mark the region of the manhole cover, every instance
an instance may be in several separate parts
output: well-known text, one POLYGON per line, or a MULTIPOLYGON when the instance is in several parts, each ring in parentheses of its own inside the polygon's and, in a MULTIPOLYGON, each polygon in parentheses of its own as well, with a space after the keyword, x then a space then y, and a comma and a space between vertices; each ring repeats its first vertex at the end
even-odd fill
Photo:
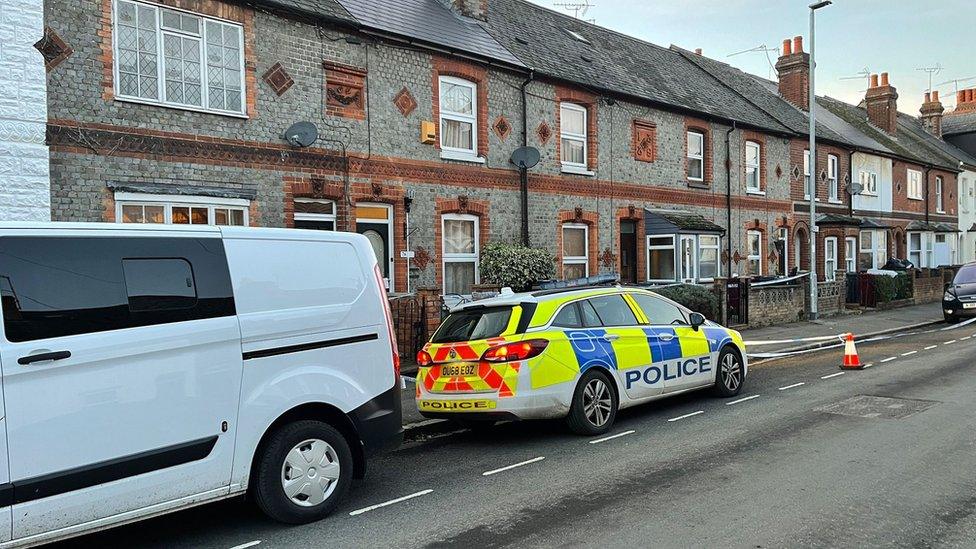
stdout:
POLYGON ((814 409, 817 411, 848 416, 868 418, 903 419, 933 406, 936 402, 923 400, 894 398, 868 395, 859 395, 842 401, 814 409))

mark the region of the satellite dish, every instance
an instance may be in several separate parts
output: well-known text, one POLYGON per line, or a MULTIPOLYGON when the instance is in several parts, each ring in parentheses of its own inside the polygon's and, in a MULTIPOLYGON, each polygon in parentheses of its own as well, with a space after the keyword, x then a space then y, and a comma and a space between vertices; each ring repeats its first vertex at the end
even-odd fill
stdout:
POLYGON ((318 131, 316 127, 313 123, 307 121, 303 121, 294 124, 285 131, 283 137, 290 145, 303 148, 311 145, 318 139, 318 131))
POLYGON ((540 151, 534 147, 528 146, 520 147, 513 152, 510 159, 511 163, 522 169, 530 169, 536 165, 537 165, 540 159, 540 151))
POLYGON ((852 195, 856 195, 860 194, 863 190, 863 185, 859 181, 855 181, 850 183, 847 188, 848 192, 852 195))

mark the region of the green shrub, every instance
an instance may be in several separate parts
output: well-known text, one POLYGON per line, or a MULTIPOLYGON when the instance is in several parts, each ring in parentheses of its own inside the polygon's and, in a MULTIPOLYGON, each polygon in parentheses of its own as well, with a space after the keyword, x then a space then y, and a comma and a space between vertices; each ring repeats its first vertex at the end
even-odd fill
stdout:
POLYGON ((683 284, 684 285, 670 286, 651 290, 684 306, 693 311, 703 314, 706 318, 714 320, 718 318, 718 301, 715 295, 710 288, 697 285, 683 284))
POLYGON ((901 273, 896 276, 895 279, 896 292, 895 293, 896 299, 909 299, 913 297, 913 279, 908 273, 901 273))
POLYGON ((895 299, 897 295, 897 285, 895 277, 892 277, 884 275, 874 275, 875 289, 875 295, 878 303, 887 303, 895 299))
POLYGON ((480 270, 481 282, 487 284, 496 284, 510 287, 515 291, 528 291, 541 280, 548 280, 555 277, 555 265, 554 258, 547 250, 500 243, 490 243, 481 251, 480 270))

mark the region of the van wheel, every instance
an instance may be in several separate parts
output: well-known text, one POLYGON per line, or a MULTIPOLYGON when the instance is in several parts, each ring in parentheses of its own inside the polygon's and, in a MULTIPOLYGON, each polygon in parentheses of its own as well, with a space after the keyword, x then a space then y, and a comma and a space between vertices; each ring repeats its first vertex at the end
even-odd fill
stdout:
POLYGON ((609 378, 598 369, 592 368, 583 374, 575 390, 569 414, 566 419, 567 425, 573 432, 583 435, 597 435, 609 431, 613 425, 618 405, 618 400, 609 378))
POLYGON ((720 354, 718 361, 718 367, 714 389, 714 393, 720 397, 731 397, 739 394, 743 385, 744 377, 744 372, 741 359, 737 351, 727 345, 720 354))
POLYGON ((255 484, 255 500, 260 509, 270 517, 278 521, 291 524, 303 524, 318 520, 331 513, 348 490, 351 482, 353 465, 350 448, 344 437, 331 426, 323 422, 312 420, 302 420, 285 425, 277 430, 268 441, 258 462, 255 484))

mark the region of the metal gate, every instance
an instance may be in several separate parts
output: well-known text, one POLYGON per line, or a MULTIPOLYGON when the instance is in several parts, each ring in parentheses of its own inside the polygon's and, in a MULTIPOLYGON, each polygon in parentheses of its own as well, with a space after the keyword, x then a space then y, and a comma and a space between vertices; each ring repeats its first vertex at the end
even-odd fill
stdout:
POLYGON ((426 342, 428 338, 425 306, 422 299, 415 295, 408 295, 391 299, 390 305, 393 318, 399 353, 402 358, 407 361, 413 361, 419 351, 426 342))
POLYGON ((865 273, 859 273, 859 281, 860 305, 864 307, 875 308, 877 305, 876 282, 876 275, 873 275, 865 273))
POLYGON ((729 278, 727 282, 727 324, 731 326, 748 324, 749 312, 749 283, 748 279, 729 278))

